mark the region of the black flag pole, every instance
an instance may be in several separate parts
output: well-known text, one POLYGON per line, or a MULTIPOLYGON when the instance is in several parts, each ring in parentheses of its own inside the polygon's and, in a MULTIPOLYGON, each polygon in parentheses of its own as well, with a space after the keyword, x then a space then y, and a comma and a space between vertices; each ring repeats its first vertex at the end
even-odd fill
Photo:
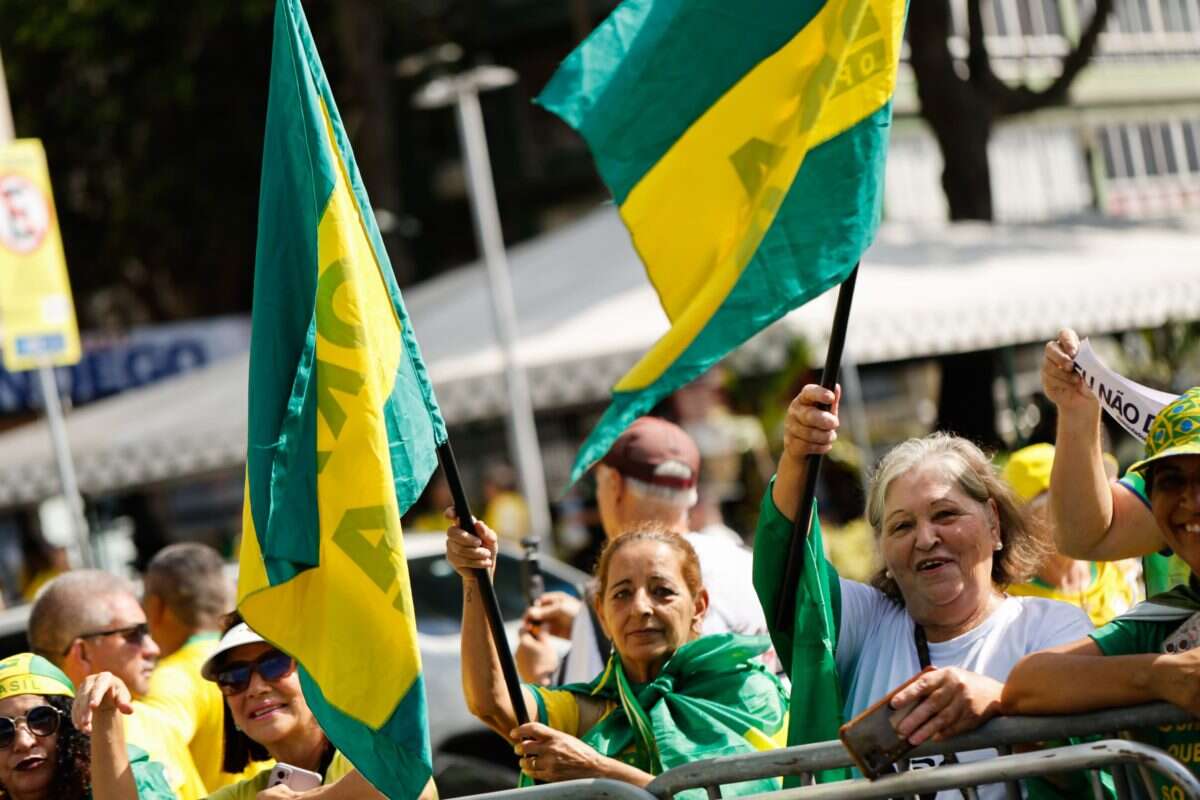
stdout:
MULTIPOLYGON (((789 630, 792 625, 795 601, 801 567, 812 521, 816 490, 822 459, 822 454, 810 454, 807 458, 806 477, 803 496, 794 521, 792 535, 776 617, 775 624, 777 630, 789 630)), ((847 331, 849 315, 859 268, 858 263, 840 286, 821 384, 824 388, 834 391, 837 384, 839 369, 847 331)), ((828 410, 829 406, 821 404, 822 409, 828 410)))
MULTIPOLYGON (((476 576, 494 645, 499 659, 508 694, 518 725, 524 725, 530 721, 526 712, 521 686, 513 656, 509 648, 503 620, 492 580, 487 570, 475 569, 476 576)), ((449 440, 438 447, 438 457, 449 486, 460 527, 474 534, 475 524, 449 440)))

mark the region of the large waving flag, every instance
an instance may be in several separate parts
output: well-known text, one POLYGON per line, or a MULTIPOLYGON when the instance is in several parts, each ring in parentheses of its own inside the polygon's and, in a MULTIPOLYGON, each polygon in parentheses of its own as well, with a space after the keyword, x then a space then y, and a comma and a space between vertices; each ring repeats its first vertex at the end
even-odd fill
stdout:
POLYGON ((436 448, 447 436, 365 190, 299 1, 277 0, 262 174, 252 322, 246 495, 238 606, 253 629, 298 659, 305 698, 330 739, 375 786, 392 798, 416 797, 431 775, 431 758, 416 628, 399 516, 416 500, 436 465, 436 448))
POLYGON ((575 128, 587 141, 671 323, 670 331, 614 386, 613 402, 577 457, 574 478, 606 453, 613 440, 631 421, 784 314, 844 280, 872 240, 880 216, 883 173, 907 0, 747 0, 732 5, 726 0, 626 0, 561 66, 537 101, 575 128))

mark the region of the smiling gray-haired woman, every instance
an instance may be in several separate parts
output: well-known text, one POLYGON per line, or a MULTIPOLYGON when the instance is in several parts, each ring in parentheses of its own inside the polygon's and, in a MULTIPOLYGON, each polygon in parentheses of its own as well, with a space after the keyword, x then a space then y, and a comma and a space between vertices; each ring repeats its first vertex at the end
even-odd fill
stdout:
MULTIPOLYGON (((996 713, 1005 676, 1025 654, 1083 636, 1092 628, 1085 614, 1073 606, 1039 598, 1007 596, 1006 585, 1025 580, 1035 569, 1041 554, 1037 538, 1013 495, 979 447, 960 437, 937 433, 898 445, 884 457, 872 479, 868 499, 868 515, 885 567, 870 585, 838 578, 826 562, 827 580, 801 580, 796 608, 808 605, 831 609, 832 632, 807 623, 799 612, 792 630, 772 629, 776 649, 793 678, 793 717, 798 719, 809 693, 814 656, 831 640, 841 698, 841 719, 857 715, 928 665, 936 667, 895 695, 893 707, 914 706, 898 727, 913 744, 969 731, 996 713)), ((810 384, 791 402, 786 421, 784 449, 774 481, 764 498, 755 540, 754 573, 756 587, 768 620, 775 620, 795 515, 801 502, 808 454, 828 452, 837 435, 839 394, 810 384)), ((803 744, 804 728, 794 725, 788 744, 803 744)), ((814 546, 820 547, 820 525, 813 525, 814 546)), ((1001 796, 1001 786, 982 794, 1001 796)))

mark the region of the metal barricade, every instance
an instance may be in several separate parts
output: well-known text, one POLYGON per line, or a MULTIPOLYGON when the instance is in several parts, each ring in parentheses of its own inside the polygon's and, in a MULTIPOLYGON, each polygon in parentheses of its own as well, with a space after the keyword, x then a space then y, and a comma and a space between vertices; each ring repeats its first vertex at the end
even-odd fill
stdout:
POLYGON ((580 779, 532 786, 469 796, 461 800, 579 800, 583 798, 596 798, 600 800, 655 800, 654 796, 643 789, 628 783, 607 779, 580 779))
MULTIPOLYGON (((995 748, 1003 756, 1011 753, 1013 745, 1032 744, 1097 735, 1110 736, 1124 730, 1196 721, 1186 712, 1166 702, 1066 716, 1026 717, 1001 717, 993 719, 973 732, 941 742, 926 743, 912 752, 910 758, 995 748)), ((721 798, 720 786, 751 780, 782 776, 799 776, 802 784, 812 783, 814 773, 851 766, 853 762, 839 741, 830 741, 740 756, 717 758, 687 764, 663 772, 646 789, 661 800, 668 800, 685 789, 706 788, 710 798, 721 798)), ((1137 794, 1126 768, 1117 767, 1114 776, 1118 797, 1124 800, 1137 794)), ((1014 779, 1007 779, 1009 798, 1020 798, 1020 791, 1014 779)), ((961 766, 969 767, 982 763, 975 761, 961 766)), ((848 786, 847 782, 838 782, 835 786, 848 786)))
POLYGON ((1123 739, 1096 742, 1004 756, 974 762, 946 765, 885 776, 874 781, 863 779, 805 786, 749 796, 745 800, 878 800, 1004 782, 1110 767, 1117 764, 1133 764, 1160 774, 1179 786, 1187 800, 1200 800, 1200 784, 1187 768, 1157 748, 1123 739))

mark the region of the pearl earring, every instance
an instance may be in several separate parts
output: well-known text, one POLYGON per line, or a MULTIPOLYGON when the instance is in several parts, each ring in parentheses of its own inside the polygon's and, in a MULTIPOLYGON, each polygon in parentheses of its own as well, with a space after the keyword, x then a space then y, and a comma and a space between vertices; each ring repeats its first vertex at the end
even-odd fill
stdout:
POLYGON ((1003 549, 1003 543, 999 541, 994 543, 993 548, 994 551, 999 551, 1003 549))

